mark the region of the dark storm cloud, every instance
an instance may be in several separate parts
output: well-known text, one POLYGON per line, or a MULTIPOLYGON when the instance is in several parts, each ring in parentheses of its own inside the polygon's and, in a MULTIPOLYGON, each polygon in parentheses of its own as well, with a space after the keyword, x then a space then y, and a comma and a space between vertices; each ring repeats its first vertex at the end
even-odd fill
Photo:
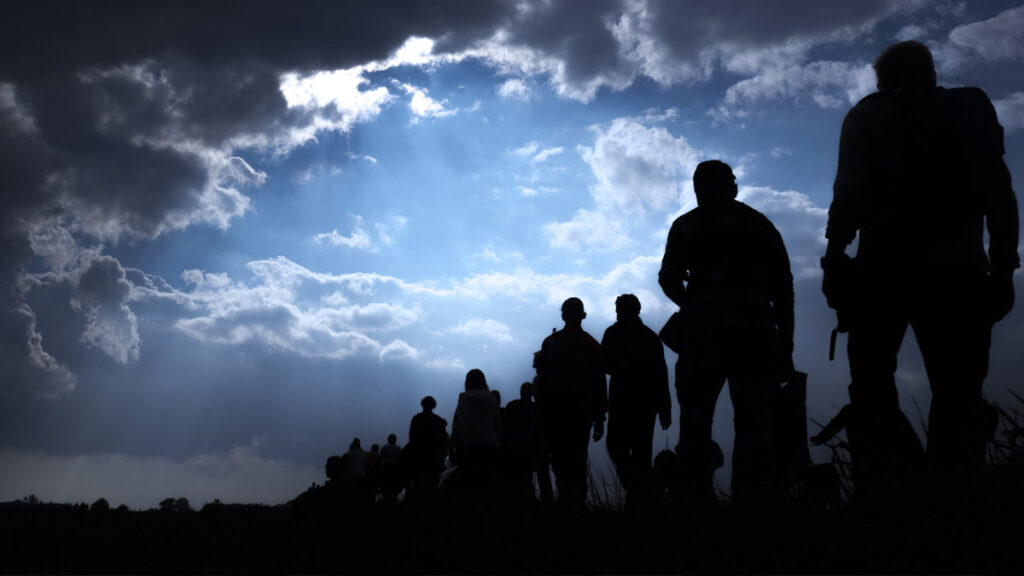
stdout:
POLYGON ((20 272, 22 263, 32 255, 28 239, 21 235, 0 233, 0 336, 0 397, 12 394, 34 394, 49 397, 58 396, 75 389, 76 378, 67 367, 61 364, 53 356, 43 349, 41 336, 37 330, 35 314, 25 301, 20 272))
POLYGON ((760 66, 776 64, 775 59, 799 58, 813 43, 831 40, 857 33, 903 6, 921 3, 896 0, 870 0, 862 2, 841 3, 810 0, 790 0, 768 4, 754 0, 734 0, 695 2, 674 2, 666 0, 649 0, 638 4, 643 8, 631 12, 623 23, 623 37, 635 42, 635 55, 643 62, 643 72, 663 81, 684 80, 706 76, 715 66, 723 63, 746 73, 754 72, 760 66), (773 55, 759 54, 765 50, 778 52, 773 55))
POLYGON ((615 37, 612 27, 619 18, 623 9, 622 3, 614 0, 525 3, 515 18, 506 25, 508 33, 506 44, 528 46, 544 55, 563 61, 566 65, 566 81, 573 83, 585 83, 599 77, 616 77, 626 73, 628 80, 633 76, 628 71, 630 66, 621 51, 619 42, 615 37))
POLYGON ((320 1, 293 3, 262 1, 201 2, 197 1, 155 3, 114 1, 42 2, 23 3, 5 10, 4 24, 0 24, 0 77, 16 81, 27 77, 92 67, 107 67, 159 56, 176 55, 201 65, 215 67, 223 63, 261 62, 280 70, 314 70, 342 68, 385 57, 410 36, 443 37, 454 45, 487 33, 508 9, 508 3, 465 0, 448 2, 387 0, 361 3, 320 1))

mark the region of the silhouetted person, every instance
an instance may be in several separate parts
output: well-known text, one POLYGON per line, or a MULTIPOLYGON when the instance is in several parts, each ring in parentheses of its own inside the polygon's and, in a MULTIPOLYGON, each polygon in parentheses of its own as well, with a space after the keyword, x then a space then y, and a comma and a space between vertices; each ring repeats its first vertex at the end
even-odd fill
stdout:
POLYGON ((343 476, 352 479, 361 478, 365 478, 367 471, 368 454, 362 449, 360 439, 357 437, 351 441, 348 451, 342 457, 341 463, 343 476))
POLYGON ((480 369, 472 369, 467 374, 465 380, 465 391, 460 393, 452 427, 452 443, 460 477, 468 489, 476 493, 482 493, 493 487, 499 463, 501 434, 501 412, 497 398, 488 387, 484 374, 480 369))
POLYGON ((606 382, 601 359, 600 344, 589 334, 582 329, 581 323, 586 316, 582 300, 570 297, 562 304, 561 313, 565 327, 547 337, 534 361, 538 373, 536 395, 537 408, 550 456, 550 462, 556 479, 559 501, 571 508, 580 509, 584 507, 587 491, 587 469, 588 447, 592 429, 594 442, 603 438, 607 398, 606 382))
POLYGON ((664 431, 671 425, 671 402, 663 344, 657 334, 643 323, 640 317, 641 303, 634 294, 622 294, 615 301, 617 321, 605 331, 601 344, 605 371, 611 376, 609 385, 607 449, 621 483, 627 492, 627 505, 644 504, 648 497, 651 477, 653 435, 656 415, 664 431))
POLYGON ((676 368, 676 387, 680 409, 680 441, 676 451, 682 463, 683 498, 697 504, 715 502, 709 458, 714 407, 726 379, 734 410, 735 438, 733 454, 732 489, 734 502, 762 502, 774 498, 772 437, 774 397, 780 383, 792 373, 794 291, 789 259, 780 234, 764 215, 735 199, 738 189, 730 166, 714 159, 699 164, 692 178, 699 206, 676 219, 670 230, 658 281, 666 295, 679 306, 683 321, 682 345, 676 368))
POLYGON ((436 491, 440 475, 444 468, 444 461, 448 444, 447 421, 433 412, 437 401, 431 396, 425 396, 421 402, 422 412, 412 418, 409 433, 409 443, 405 449, 409 454, 410 467, 412 472, 411 491, 415 498, 426 500, 432 498, 436 491))
POLYGON ((890 428, 903 425, 894 378, 898 352, 908 325, 914 330, 924 361, 932 392, 927 449, 933 479, 967 487, 984 466, 982 383, 987 373, 992 325, 1010 311, 1014 303, 1013 272, 1019 265, 1017 204, 1003 156, 1002 130, 988 97, 979 88, 939 88, 931 55, 923 44, 905 41, 887 49, 875 62, 878 92, 863 98, 847 115, 842 129, 833 200, 829 210, 823 289, 831 307, 836 308, 843 328, 849 328, 848 352, 852 381, 849 391, 852 406, 871 426, 865 428, 858 448, 862 456, 882 462, 895 458, 884 442, 890 428), (859 235, 856 258, 851 262, 844 249, 859 235), (984 229, 990 237, 986 257, 984 229))
POLYGON ((402 449, 397 443, 397 435, 389 434, 387 438, 387 442, 380 450, 380 489, 382 501, 391 503, 395 502, 404 485, 404 475, 402 467, 402 449))
POLYGON ((335 487, 340 486, 344 473, 342 456, 333 455, 328 457, 325 466, 325 474, 327 478, 325 485, 331 485, 335 487))
POLYGON ((342 455, 339 464, 340 480, 340 488, 347 497, 365 496, 367 480, 367 468, 368 454, 362 449, 360 440, 357 436, 352 441, 347 452, 342 455))
POLYGON ((538 482, 542 499, 551 500, 552 492, 549 472, 538 426, 535 407, 533 400, 533 384, 525 381, 520 388, 520 398, 509 402, 503 411, 503 446, 507 457, 508 471, 514 494, 526 498, 533 498, 535 493, 533 478, 534 473, 538 473, 538 482))
POLYGON ((379 444, 374 443, 367 454, 366 471, 366 476, 363 493, 366 499, 371 502, 375 502, 377 491, 379 487, 380 459, 380 448, 379 444))

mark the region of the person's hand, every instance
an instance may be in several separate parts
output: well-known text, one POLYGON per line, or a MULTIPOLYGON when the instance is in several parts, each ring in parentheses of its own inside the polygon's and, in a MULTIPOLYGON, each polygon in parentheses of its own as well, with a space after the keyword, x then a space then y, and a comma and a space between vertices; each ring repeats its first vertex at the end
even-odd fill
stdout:
POLYGON ((593 439, 595 442, 599 441, 603 438, 605 430, 603 421, 598 421, 594 423, 593 430, 593 439))
POLYGON ((854 281, 855 273, 853 259, 841 252, 821 259, 821 266, 823 270, 822 285, 822 291, 830 308, 837 311, 846 307, 853 290, 851 285, 854 281))
POLYGON ((1004 318, 1013 308, 1015 301, 1015 294, 1013 282, 1013 275, 1011 271, 1010 273, 998 273, 990 274, 987 280, 986 293, 986 299, 989 311, 989 317, 993 324, 1004 318))
POLYGON ((666 430, 671 426, 672 420, 670 411, 667 411, 659 413, 659 419, 662 429, 662 430, 666 430))

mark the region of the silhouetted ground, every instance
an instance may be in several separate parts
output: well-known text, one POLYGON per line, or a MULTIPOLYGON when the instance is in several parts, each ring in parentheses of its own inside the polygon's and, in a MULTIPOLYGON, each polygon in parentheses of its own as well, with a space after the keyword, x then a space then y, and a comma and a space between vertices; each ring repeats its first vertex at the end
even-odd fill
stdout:
POLYGON ((109 509, 105 500, 91 506, 16 502, 0 504, 0 573, 544 573, 833 573, 1024 574, 1024 414, 1001 408, 1003 428, 990 449, 984 489, 970 504, 951 502, 948 494, 910 494, 884 507, 851 503, 832 510, 811 510, 792 504, 770 514, 750 515, 726 507, 701 513, 662 505, 642 514, 617 510, 615 492, 598 494, 599 509, 574 513, 533 503, 513 504, 463 500, 429 510, 406 504, 391 506, 350 503, 299 509, 282 506, 208 504, 196 513, 184 500, 166 499, 158 510, 109 509))
POLYGON ((1019 573, 1024 571, 1023 527, 1024 505, 1017 487, 992 493, 975 507, 960 509, 909 502, 882 511, 851 507, 833 511, 783 510, 771 517, 758 519, 725 509, 699 516, 683 511, 656 510, 647 514, 597 510, 576 514, 534 506, 465 506, 442 515, 405 507, 346 506, 302 512, 283 507, 249 506, 207 506, 200 512, 93 510, 73 506, 10 504, 0 506, 0 571, 21 573, 565 573, 1019 573))

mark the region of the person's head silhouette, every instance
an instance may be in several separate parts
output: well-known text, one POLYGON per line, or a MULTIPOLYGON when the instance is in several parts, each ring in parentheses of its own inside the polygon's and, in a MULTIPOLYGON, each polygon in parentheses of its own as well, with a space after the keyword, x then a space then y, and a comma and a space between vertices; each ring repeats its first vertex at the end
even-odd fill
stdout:
POLYGON ((397 443, 397 436, 393 433, 388 435, 387 440, 388 444, 392 445, 396 445, 397 443))
POLYGON ((580 326, 586 315, 583 302, 579 298, 571 297, 564 301, 561 307, 561 315, 563 320, 567 326, 580 326))
POLYGON ((718 160, 709 160, 699 164, 694 172, 693 179, 694 190, 697 198, 698 206, 709 208, 722 205, 736 198, 738 190, 733 172, 729 165, 718 160))
POLYGON ((437 404, 435 399, 431 396, 427 396, 422 399, 420 404, 424 412, 430 413, 436 408, 437 404))
POLYGON ((467 373, 465 381, 465 391, 476 390, 488 390, 488 386, 483 372, 478 369, 472 369, 467 373))
POLYGON ((525 401, 529 402, 533 395, 533 384, 530 382, 523 382, 520 388, 520 398, 525 401))
POLYGON ((931 52, 924 44, 914 41, 906 41, 892 45, 883 52, 873 64, 877 82, 876 87, 881 92, 895 91, 910 88, 927 87, 935 87, 937 83, 935 67, 931 52))
POLYGON ((641 304, 638 298, 632 294, 623 294, 618 297, 615 302, 616 309, 616 313, 618 321, 629 321, 627 320, 638 318, 641 310, 641 304))

